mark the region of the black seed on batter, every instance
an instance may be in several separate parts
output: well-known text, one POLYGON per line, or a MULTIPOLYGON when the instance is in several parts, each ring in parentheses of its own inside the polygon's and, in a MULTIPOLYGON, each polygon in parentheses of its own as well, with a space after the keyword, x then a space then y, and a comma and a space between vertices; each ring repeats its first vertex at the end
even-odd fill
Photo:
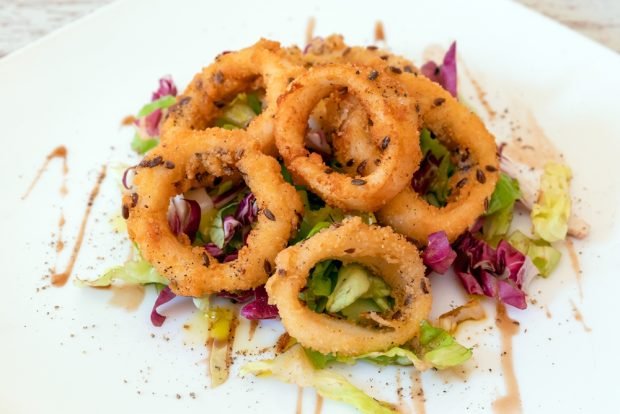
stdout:
POLYGON ((165 165, 165 168, 169 169, 173 169, 175 168, 175 164, 171 161, 166 161, 164 165, 165 165))
POLYGON ((131 195, 131 199, 132 201, 131 206, 132 208, 136 206, 138 202, 138 194, 136 193, 132 193, 131 195))
POLYGON ((382 141, 381 144, 381 150, 386 150, 390 143, 390 139, 391 140, 389 136, 385 136, 382 141))
POLYGON ((351 182, 351 184, 358 186, 361 186, 366 184, 366 180, 360 179, 353 179, 351 182))
POLYGON ((441 98, 436 98, 433 102, 434 105, 436 106, 440 106, 445 102, 445 98, 443 98, 439 97, 441 98))
POLYGON ((369 73, 368 78, 370 80, 375 80, 379 76, 379 72, 377 70, 373 70, 369 73))
POLYGON ((482 170, 478 169, 477 168, 476 175, 476 179, 482 184, 484 184, 486 181, 486 177, 482 170))
POLYGON ((264 209, 263 212, 264 214, 269 220, 274 221, 276 220, 276 218, 274 214, 268 209, 264 209))
POLYGON ((122 215, 124 219, 128 219, 129 217, 129 208, 125 205, 123 203, 122 210, 122 215))
POLYGON ((496 172, 497 170, 497 168, 491 165, 487 165, 486 167, 485 165, 485 170, 489 172, 496 172))
POLYGON ((354 253, 356 249, 354 248, 347 248, 349 249, 345 249, 344 252, 350 254, 354 253))

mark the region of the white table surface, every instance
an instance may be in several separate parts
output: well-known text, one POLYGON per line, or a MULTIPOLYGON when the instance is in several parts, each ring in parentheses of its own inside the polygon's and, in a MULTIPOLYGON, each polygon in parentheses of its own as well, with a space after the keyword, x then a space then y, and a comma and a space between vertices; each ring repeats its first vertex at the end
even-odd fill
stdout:
MULTIPOLYGON (((103 6, 112 2, 112 0, 0 0, 0 58, 57 29, 103 6)), ((620 53, 620 0, 515 0, 599 42, 620 53)))

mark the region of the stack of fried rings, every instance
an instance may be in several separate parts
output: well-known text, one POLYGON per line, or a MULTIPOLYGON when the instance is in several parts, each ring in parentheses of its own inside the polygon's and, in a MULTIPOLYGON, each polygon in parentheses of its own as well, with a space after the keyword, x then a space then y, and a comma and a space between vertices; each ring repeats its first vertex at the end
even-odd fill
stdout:
POLYGON ((423 246, 433 231, 445 230, 452 241, 478 218, 495 186, 498 164, 494 140, 479 120, 439 86, 415 74, 415 68, 403 59, 375 49, 343 48, 337 40, 321 57, 312 52, 302 55, 296 48, 282 49, 277 43, 262 40, 252 47, 223 55, 195 77, 163 123, 160 146, 151 151, 137 167, 133 191, 124 195, 123 204, 130 237, 137 243, 145 259, 170 281, 170 287, 176 294, 199 297, 212 293, 252 289, 266 283, 271 303, 277 304, 285 328, 303 345, 320 351, 352 355, 381 350, 403 343, 416 335, 420 321, 428 316, 431 301, 430 288, 417 248, 393 230, 423 246), (212 186, 216 176, 242 179, 257 198, 259 216, 236 260, 221 264, 202 247, 192 247, 186 235, 174 236, 166 220, 170 198, 192 188, 212 186), (297 299, 313 267, 321 260, 334 259, 366 265, 391 286, 396 305, 385 327, 369 328, 311 312, 297 299), (468 156, 452 179, 454 195, 443 209, 432 208, 409 185, 422 156, 419 144, 419 128, 431 129, 452 150, 457 149, 468 156), (350 211, 375 211, 384 227, 369 226, 354 218, 322 231, 302 243, 286 248, 303 215, 303 205, 293 186, 283 180, 276 157, 278 153, 296 181, 323 198, 326 203, 350 211), (308 119, 316 105, 324 99, 336 101, 328 107, 344 109, 343 113, 329 118, 338 121, 330 140, 337 161, 349 167, 336 172, 319 154, 307 151, 304 144, 308 119), (225 104, 239 93, 258 89, 265 89, 264 111, 244 130, 226 130, 212 126, 225 104))

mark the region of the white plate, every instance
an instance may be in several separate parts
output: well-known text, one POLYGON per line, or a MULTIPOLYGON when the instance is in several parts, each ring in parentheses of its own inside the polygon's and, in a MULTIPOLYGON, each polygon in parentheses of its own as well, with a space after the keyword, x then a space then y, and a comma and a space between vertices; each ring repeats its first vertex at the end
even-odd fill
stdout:
MULTIPOLYGON (((620 231, 617 218, 620 201, 617 159, 620 154, 620 126, 617 100, 620 95, 620 58, 614 53, 509 1, 436 2, 316 1, 297 4, 285 1, 262 2, 148 1, 118 2, 0 61, 0 120, 3 152, 0 166, 5 197, 0 209, 3 280, 0 301, 0 411, 9 413, 158 412, 295 412, 297 388, 270 380, 233 378, 221 388, 208 390, 204 350, 197 337, 183 332, 182 326, 191 316, 189 303, 168 306, 169 319, 162 328, 151 327, 147 319, 155 295, 150 291, 137 311, 128 312, 108 303, 113 292, 75 287, 49 288, 49 267, 65 268, 91 188, 102 164, 131 160, 129 130, 119 128, 119 121, 148 99, 160 74, 172 74, 181 87, 219 52, 249 45, 262 36, 288 43, 303 43, 308 16, 317 17, 316 34, 343 33, 351 44, 371 43, 375 20, 383 20, 391 49, 419 60, 427 44, 447 45, 457 38, 460 57, 497 106, 509 103, 511 111, 530 110, 573 168, 577 208, 592 225, 591 237, 576 244, 583 271, 583 299, 567 256, 550 279, 535 281, 530 290, 532 303, 526 311, 509 312, 521 325, 521 332, 514 340, 514 359, 525 412, 605 412, 618 408, 619 335, 614 323, 620 286, 620 231), (60 143, 69 147, 68 195, 60 197, 60 161, 55 159, 27 200, 19 199, 47 153, 60 143), (58 259, 53 246, 62 210, 67 221, 63 236, 67 245, 58 259), (571 301, 579 308, 591 332, 574 319, 571 301)), ((427 413, 491 412, 491 402, 504 393, 497 334, 492 315, 483 323, 471 324, 458 335, 461 342, 475 347, 474 357, 460 373, 423 373, 427 413)), ((129 247, 122 236, 112 234, 109 218, 118 213, 119 195, 116 175, 111 166, 86 229, 86 239, 72 277, 90 278, 126 258, 129 247)), ((376 397, 397 403, 396 369, 358 364, 350 380, 376 397)), ((436 312, 464 302, 462 291, 449 276, 435 278, 436 312)), ((277 322, 267 322, 259 330, 258 340, 268 344, 279 330, 277 322)), ((409 372, 402 369, 403 404, 411 410, 409 372)), ((314 412, 314 391, 304 391, 303 412, 314 412)), ((352 412, 343 404, 326 402, 322 412, 352 412)), ((257 342, 243 344, 248 325, 241 326, 238 348, 258 347, 257 342)))

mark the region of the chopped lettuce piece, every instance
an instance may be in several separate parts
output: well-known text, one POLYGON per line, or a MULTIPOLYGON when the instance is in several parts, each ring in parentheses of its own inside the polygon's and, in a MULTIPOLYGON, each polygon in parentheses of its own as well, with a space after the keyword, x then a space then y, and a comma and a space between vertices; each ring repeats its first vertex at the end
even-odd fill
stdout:
POLYGON ((323 354, 317 351, 308 348, 304 348, 306 355, 314 367, 318 369, 323 369, 330 363, 338 361, 338 359, 335 355, 331 354, 323 354))
POLYGON ((532 240, 520 231, 515 231, 509 236, 508 241, 513 247, 530 258, 541 276, 548 277, 557 266, 561 257, 561 252, 544 240, 532 240))
POLYGON ((222 116, 215 121, 216 126, 228 129, 233 129, 246 128, 252 120, 254 118, 261 112, 262 108, 259 98, 255 94, 249 93, 240 93, 224 108, 222 116))
POLYGON ((431 367, 431 365, 423 361, 418 357, 417 357, 413 351, 400 347, 395 347, 383 352, 373 352, 356 357, 356 359, 361 359, 381 365, 396 365, 407 366, 412 365, 418 370, 423 371, 431 367))
POLYGON ((144 154, 159 144, 159 138, 143 138, 137 133, 136 133, 131 143, 131 149, 140 154, 144 154))
POLYGON ((442 207, 446 205, 451 191, 449 179, 455 171, 455 167, 451 160, 450 151, 438 140, 432 136, 431 132, 427 129, 423 129, 420 133, 420 144, 423 155, 423 159, 419 169, 413 176, 412 185, 416 192, 422 195, 428 203, 437 207, 442 207))
POLYGON ((306 289, 300 294, 300 298, 305 301, 308 308, 316 312, 324 312, 327 298, 333 290, 337 276, 340 262, 331 260, 327 260, 317 264, 312 271, 307 283, 306 289))
POLYGON ((458 343, 449 333, 440 328, 434 327, 426 321, 422 321, 419 339, 420 347, 417 354, 422 355, 422 359, 438 369, 443 369, 459 365, 465 362, 471 357, 472 353, 471 349, 466 348, 458 343))
POLYGON ((355 264, 349 264, 341 267, 338 273, 338 277, 336 285, 333 291, 328 298, 326 307, 329 312, 337 313, 354 302, 370 289, 369 273, 363 266, 355 264))
POLYGON ((272 376, 282 381, 304 387, 314 387, 318 394, 325 398, 341 401, 356 408, 362 413, 375 414, 392 414, 398 412, 388 404, 374 399, 347 381, 344 377, 339 374, 325 370, 316 370, 300 345, 296 345, 274 359, 251 362, 241 368, 240 373, 243 376, 250 374, 261 377, 272 376))
POLYGON ((568 220, 570 216, 571 208, 571 201, 569 191, 569 185, 572 175, 570 168, 565 165, 557 163, 548 163, 545 167, 543 174, 540 181, 540 195, 538 200, 533 206, 531 213, 531 217, 535 235, 540 238, 549 242, 553 242, 565 239, 568 231, 568 220))
POLYGON ((168 285, 168 280, 159 274, 155 268, 138 254, 136 260, 127 261, 125 264, 112 268, 95 280, 86 280, 76 279, 75 283, 79 286, 105 287, 111 285, 115 281, 122 281, 129 284, 149 284, 154 283, 164 285, 168 285))
POLYGON ((371 312, 375 312, 380 313, 388 309, 389 305, 387 308, 379 306, 378 302, 384 303, 380 300, 379 301, 365 298, 360 298, 348 306, 343 309, 339 312, 349 320, 356 322, 362 318, 362 315, 371 312))
POLYGON ((485 215, 488 216, 507 208, 512 209, 513 205, 521 196, 519 184, 517 180, 512 178, 505 173, 501 173, 488 205, 485 215))
POLYGON ((139 118, 147 116, 159 109, 163 109, 168 108, 173 105, 176 101, 176 97, 168 95, 160 98, 147 104, 142 107, 138 113, 137 118, 139 118))

